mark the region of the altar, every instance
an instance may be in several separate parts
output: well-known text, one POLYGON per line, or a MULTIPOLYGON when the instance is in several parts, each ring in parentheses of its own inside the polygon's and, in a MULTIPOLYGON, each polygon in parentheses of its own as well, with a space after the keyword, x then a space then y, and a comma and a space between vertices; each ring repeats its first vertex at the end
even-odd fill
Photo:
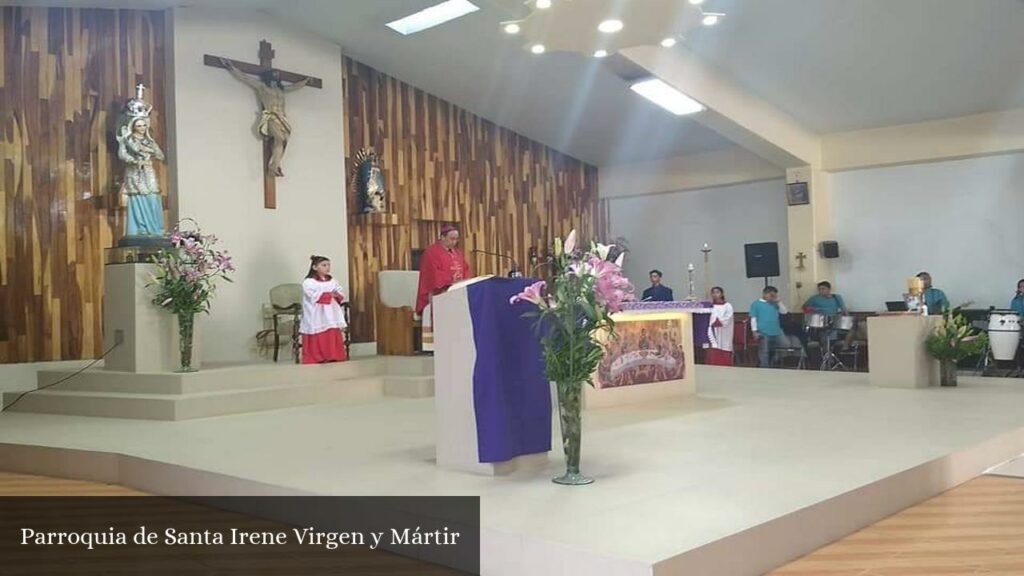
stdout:
POLYGON ((656 399, 694 394, 696 389, 694 353, 697 347, 708 344, 707 330, 711 309, 710 304, 701 302, 635 302, 625 304, 622 311, 613 316, 616 326, 616 337, 602 337, 606 352, 594 378, 594 386, 584 389, 584 408, 600 408, 656 399))

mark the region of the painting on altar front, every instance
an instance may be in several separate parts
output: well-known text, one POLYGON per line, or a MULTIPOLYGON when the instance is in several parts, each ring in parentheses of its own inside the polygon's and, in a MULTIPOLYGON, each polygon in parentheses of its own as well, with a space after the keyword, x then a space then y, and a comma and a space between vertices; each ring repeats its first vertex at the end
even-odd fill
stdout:
POLYGON ((688 316, 680 316, 669 319, 641 319, 616 322, 617 337, 605 342, 606 353, 597 370, 596 387, 600 389, 629 386, 686 379, 686 351, 692 349, 687 339, 689 335, 688 316))

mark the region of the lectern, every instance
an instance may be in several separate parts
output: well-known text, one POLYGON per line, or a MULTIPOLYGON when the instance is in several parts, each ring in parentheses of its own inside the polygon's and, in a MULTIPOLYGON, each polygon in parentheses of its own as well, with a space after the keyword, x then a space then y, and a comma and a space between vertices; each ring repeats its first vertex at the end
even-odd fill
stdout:
POLYGON ((437 465, 447 468, 490 475, 506 474, 520 468, 545 465, 551 448, 552 416, 550 385, 545 376, 540 341, 533 327, 533 320, 521 316, 532 308, 529 304, 510 304, 510 298, 535 281, 531 279, 482 277, 453 286, 449 291, 434 298, 436 447, 437 465))

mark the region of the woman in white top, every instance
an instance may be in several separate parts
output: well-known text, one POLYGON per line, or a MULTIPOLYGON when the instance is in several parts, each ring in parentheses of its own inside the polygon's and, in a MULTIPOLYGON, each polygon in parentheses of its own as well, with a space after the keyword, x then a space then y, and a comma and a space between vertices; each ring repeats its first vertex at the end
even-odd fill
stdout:
POLYGON ((710 347, 707 351, 706 363, 710 365, 727 366, 733 366, 734 311, 731 304, 726 301, 723 288, 715 286, 711 291, 713 303, 713 309, 710 316, 708 332, 710 347))
POLYGON ((302 348, 303 364, 310 364, 347 361, 347 356, 342 331, 346 325, 341 305, 346 300, 339 285, 330 275, 331 267, 330 260, 322 256, 311 256, 310 269, 303 283, 303 312, 300 324, 300 332, 302 336, 302 348))

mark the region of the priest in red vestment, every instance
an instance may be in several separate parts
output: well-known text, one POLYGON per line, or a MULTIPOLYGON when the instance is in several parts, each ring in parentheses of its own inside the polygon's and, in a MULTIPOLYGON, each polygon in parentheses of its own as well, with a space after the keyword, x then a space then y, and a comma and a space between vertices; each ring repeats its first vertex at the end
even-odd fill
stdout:
POLYGON ((421 257, 417 299, 415 311, 421 316, 423 329, 422 348, 424 352, 433 352, 432 310, 431 301, 433 297, 446 291, 451 285, 471 277, 470 267, 462 253, 456 250, 460 232, 453 226, 447 225, 442 228, 438 241, 425 250, 421 257))

